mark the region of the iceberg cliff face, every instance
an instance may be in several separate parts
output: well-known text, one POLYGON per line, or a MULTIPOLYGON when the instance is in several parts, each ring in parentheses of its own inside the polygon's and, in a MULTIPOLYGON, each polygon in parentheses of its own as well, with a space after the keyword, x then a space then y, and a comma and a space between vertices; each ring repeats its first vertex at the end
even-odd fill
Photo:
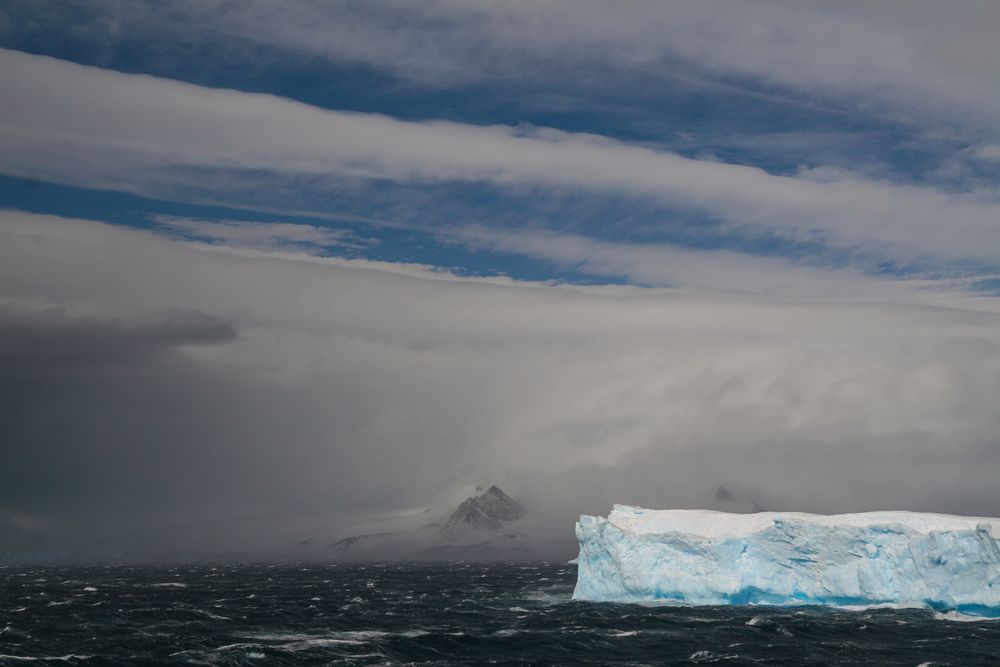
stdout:
POLYGON ((772 512, 733 514, 703 510, 653 510, 617 505, 607 518, 582 515, 575 528, 580 547, 575 599, 599 601, 667 601, 695 605, 758 604, 815 604, 845 606, 889 605, 950 610, 986 616, 1000 616, 1000 520, 907 512, 878 512, 829 516, 772 512))

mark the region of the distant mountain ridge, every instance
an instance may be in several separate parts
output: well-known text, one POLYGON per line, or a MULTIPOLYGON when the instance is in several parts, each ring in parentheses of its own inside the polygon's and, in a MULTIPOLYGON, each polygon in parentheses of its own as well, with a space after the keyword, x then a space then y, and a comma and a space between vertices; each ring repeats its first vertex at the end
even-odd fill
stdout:
POLYGON ((342 511, 296 517, 274 516, 252 516, 181 523, 129 531, 117 535, 80 538, 81 542, 66 549, 54 549, 43 526, 24 525, 0 509, 0 562, 187 562, 203 560, 278 561, 387 561, 410 560, 437 561, 494 561, 567 560, 577 548, 571 521, 548 514, 543 507, 526 506, 495 485, 485 488, 468 483, 465 487, 443 489, 426 504, 377 511, 342 511))
POLYGON ((722 511, 740 513, 757 513, 765 511, 764 507, 759 504, 754 498, 748 495, 735 495, 728 489, 724 486, 720 485, 715 492, 714 498, 717 506, 721 507, 722 511))
POLYGON ((495 485, 491 485, 485 492, 465 499, 445 519, 404 530, 377 531, 346 536, 328 545, 329 550, 339 558, 372 558, 390 554, 400 557, 435 560, 525 558, 532 555, 527 545, 527 536, 517 531, 504 530, 508 523, 519 521, 527 515, 526 508, 495 485))

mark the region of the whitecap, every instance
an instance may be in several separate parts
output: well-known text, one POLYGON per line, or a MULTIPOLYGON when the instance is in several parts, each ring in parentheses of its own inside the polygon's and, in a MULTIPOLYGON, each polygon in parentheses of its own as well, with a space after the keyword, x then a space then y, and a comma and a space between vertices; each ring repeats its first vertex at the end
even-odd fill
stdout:
POLYGON ((365 644, 366 642, 357 640, 330 638, 314 638, 277 645, 276 648, 287 651, 294 652, 320 647, 337 646, 347 645, 356 646, 365 644))
POLYGON ((526 595, 525 598, 533 603, 536 603, 542 606, 546 606, 559 605, 573 602, 571 595, 567 593, 558 595, 546 592, 536 591, 526 595))
POLYGON ((973 622, 1000 621, 1000 617, 987 617, 971 615, 955 611, 950 611, 946 612, 937 612, 933 613, 933 619, 940 620, 958 622, 973 622))
POLYGON ((277 648, 294 651, 309 647, 340 645, 361 645, 389 635, 388 632, 373 630, 361 630, 357 631, 348 631, 334 632, 322 635, 298 633, 257 633, 240 635, 241 638, 272 642, 282 642, 277 648))
POLYGON ((700 662, 717 662, 725 660, 735 660, 740 656, 734 655, 727 655, 715 654, 707 650, 700 650, 693 653, 689 658, 689 660, 700 662))
POLYGON ((513 629, 500 629, 493 634, 496 636, 512 636, 518 634, 522 632, 521 630, 513 629))
POLYGON ((78 654, 69 654, 62 656, 21 656, 4 654, 0 654, 0 660, 27 661, 59 661, 82 660, 89 660, 95 656, 78 654))
POLYGON ((238 635, 242 638, 249 639, 254 639, 264 641, 295 641, 308 639, 314 637, 311 635, 279 633, 254 633, 252 634, 238 635))
POLYGON ((238 649, 256 649, 260 648, 258 645, 249 643, 234 643, 217 647, 210 650, 213 652, 223 652, 238 649))
POLYGON ((413 638, 427 635, 430 633, 424 630, 418 629, 407 631, 399 634, 404 637, 413 638))

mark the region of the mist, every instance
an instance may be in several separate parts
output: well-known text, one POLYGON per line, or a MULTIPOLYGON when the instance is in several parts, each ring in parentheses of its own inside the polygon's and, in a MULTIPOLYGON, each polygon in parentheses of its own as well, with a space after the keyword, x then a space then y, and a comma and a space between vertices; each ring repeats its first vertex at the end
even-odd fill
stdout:
POLYGON ((612 502, 660 507, 707 507, 720 484, 768 508, 823 512, 906 509, 985 515, 1000 512, 993 473, 1000 461, 994 438, 1000 424, 994 399, 1000 386, 1000 316, 958 296, 935 295, 941 303, 850 303, 733 299, 686 290, 558 285, 461 277, 416 267, 403 271, 365 261, 211 246, 90 221, 8 212, 0 216, 0 281, 6 288, 0 319, 3 411, 0 426, 6 462, 0 471, 0 507, 38 526, 53 548, 77 548, 126 533, 192 522, 244 522, 228 545, 220 528, 210 544, 173 544, 172 549, 244 550, 255 520, 307 525, 321 538, 337 536, 358 516, 432 504, 443 490, 497 483, 558 532, 570 535, 575 514, 604 512, 612 502))

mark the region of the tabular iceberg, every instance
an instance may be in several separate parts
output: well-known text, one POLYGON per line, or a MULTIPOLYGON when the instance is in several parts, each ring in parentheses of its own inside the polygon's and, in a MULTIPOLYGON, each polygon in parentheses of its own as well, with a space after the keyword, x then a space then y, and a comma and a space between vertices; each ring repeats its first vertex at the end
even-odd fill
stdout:
POLYGON ((923 607, 986 616, 1000 617, 1000 543, 997 538, 1000 520, 909 512, 877 512, 826 516, 798 513, 764 512, 752 514, 734 514, 703 510, 650 510, 616 504, 608 517, 581 516, 575 530, 580 546, 575 599, 598 601, 666 601, 694 605, 752 604, 923 607))

